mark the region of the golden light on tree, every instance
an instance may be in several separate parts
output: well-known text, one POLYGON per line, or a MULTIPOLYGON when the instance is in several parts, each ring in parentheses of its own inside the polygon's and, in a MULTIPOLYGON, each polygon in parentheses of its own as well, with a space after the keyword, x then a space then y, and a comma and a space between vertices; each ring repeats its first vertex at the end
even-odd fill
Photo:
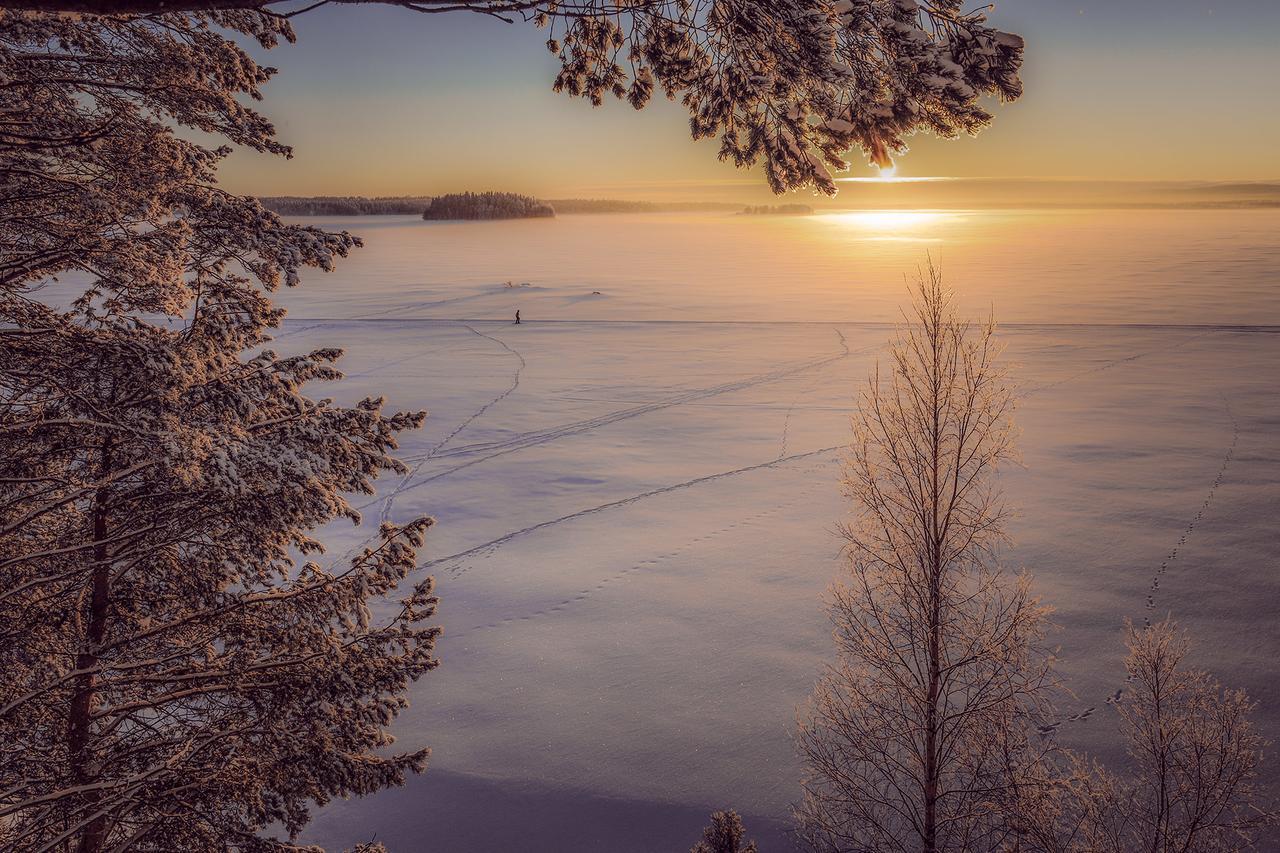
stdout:
POLYGON ((1029 577, 1004 575, 996 558, 1009 515, 992 475, 1013 454, 1012 399, 991 323, 974 325, 958 320, 938 270, 931 264, 919 279, 915 302, 890 350, 887 374, 875 373, 861 395, 844 483, 856 516, 843 530, 849 571, 828 596, 837 658, 819 680, 801 720, 797 739, 806 767, 803 801, 797 812, 801 833, 814 851, 980 851, 1000 848, 1010 832, 1007 815, 1041 780, 1042 745, 1032 742, 1031 730, 1053 686, 1052 660, 1041 648, 1048 612, 1031 593, 1029 577))

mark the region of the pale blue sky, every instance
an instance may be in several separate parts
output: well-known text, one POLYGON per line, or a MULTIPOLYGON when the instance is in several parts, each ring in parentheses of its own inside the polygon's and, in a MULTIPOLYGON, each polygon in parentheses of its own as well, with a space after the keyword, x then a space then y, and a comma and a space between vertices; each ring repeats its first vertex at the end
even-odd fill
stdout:
MULTIPOLYGON (((369 6, 319 9, 295 19, 300 43, 281 47, 263 57, 282 71, 268 87, 262 107, 297 153, 291 162, 238 153, 223 171, 232 189, 268 194, 427 194, 466 188, 498 188, 548 195, 641 195, 655 187, 752 179, 716 161, 714 142, 691 142, 682 108, 659 100, 639 114, 620 101, 598 109, 550 91, 557 64, 543 46, 545 35, 532 27, 464 14, 421 15, 398 9, 369 6)), ((899 167, 901 175, 1084 177, 1115 179, 1259 180, 1280 178, 1280 48, 1280 0, 1009 0, 990 14, 993 23, 1027 38, 1026 95, 1018 103, 997 108, 996 123, 978 138, 947 142, 917 137, 899 167)), ((872 173, 855 165, 854 175, 872 173)))

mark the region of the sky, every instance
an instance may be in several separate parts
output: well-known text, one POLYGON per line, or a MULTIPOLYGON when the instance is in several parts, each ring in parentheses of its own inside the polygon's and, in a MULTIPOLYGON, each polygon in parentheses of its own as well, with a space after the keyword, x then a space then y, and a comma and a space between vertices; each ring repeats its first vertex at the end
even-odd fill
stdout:
MULTIPOLYGON (((260 107, 276 124, 281 139, 296 149, 292 161, 240 151, 223 166, 223 182, 234 191, 261 194, 431 195, 449 191, 497 189, 551 197, 581 196, 642 198, 714 196, 719 188, 761 187, 763 178, 717 161, 715 141, 691 141, 683 108, 658 97, 641 112, 612 99, 601 108, 550 90, 558 64, 544 47, 545 34, 528 25, 463 13, 425 15, 377 5, 318 9, 295 18, 299 41, 262 54, 261 60, 280 69, 260 107)), ((978 137, 947 141, 917 135, 898 166, 900 176, 1187 181, 1280 180, 1280 0, 1006 0, 990 12, 990 23, 1027 39, 1023 99, 994 107, 996 121, 978 137)), ((851 177, 876 174, 855 152, 851 177)))

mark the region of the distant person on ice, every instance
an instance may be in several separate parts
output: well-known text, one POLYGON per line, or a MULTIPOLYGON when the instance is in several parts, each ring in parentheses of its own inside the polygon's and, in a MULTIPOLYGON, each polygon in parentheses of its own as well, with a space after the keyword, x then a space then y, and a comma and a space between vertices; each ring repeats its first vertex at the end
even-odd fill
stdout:
POLYGON ((515 324, 518 325, 521 323, 520 311, 518 308, 515 313, 515 324))

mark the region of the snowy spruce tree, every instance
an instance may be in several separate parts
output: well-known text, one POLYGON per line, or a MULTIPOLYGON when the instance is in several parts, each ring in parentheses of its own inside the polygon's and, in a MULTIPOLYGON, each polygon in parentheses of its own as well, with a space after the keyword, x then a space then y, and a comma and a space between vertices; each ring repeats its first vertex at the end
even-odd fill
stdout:
POLYGON ((424 767, 426 750, 392 751, 387 730, 412 681, 435 666, 432 581, 407 586, 391 616, 375 619, 370 606, 407 576, 429 520, 384 529, 367 550, 332 570, 292 559, 321 549, 308 532, 338 516, 357 517, 343 495, 371 492, 378 472, 402 468, 390 457, 397 432, 420 424, 422 413, 385 414, 375 399, 347 408, 303 395, 306 382, 336 378, 337 349, 284 358, 263 347, 281 317, 264 292, 296 281, 303 266, 326 268, 355 244, 350 236, 284 225, 255 201, 218 190, 214 169, 226 150, 208 150, 176 135, 173 126, 198 129, 259 150, 285 153, 266 121, 235 99, 254 94, 269 75, 215 28, 228 26, 269 46, 288 31, 284 22, 254 12, 120 19, 4 13, 0 21, 0 172, 4 197, 0 242, 0 847, 9 850, 261 850, 290 848, 263 832, 274 823, 287 835, 304 826, 309 802, 378 789, 424 767), (56 308, 39 301, 38 285, 58 275, 86 282, 76 303, 56 308))
MULTIPOLYGON (((239 45, 293 39, 288 17, 320 5, 269 0, 0 0, 0 603, 0 847, 39 850, 290 849, 313 801, 373 791, 424 767, 425 751, 393 752, 387 731, 410 682, 435 666, 432 582, 421 579, 399 593, 430 521, 389 528, 345 566, 293 561, 321 550, 311 531, 337 516, 356 517, 343 495, 370 492, 378 472, 401 469, 392 456, 396 432, 419 424, 422 413, 384 414, 377 399, 346 408, 304 395, 306 382, 338 378, 336 348, 283 358, 266 347, 282 315, 267 295, 309 267, 327 269, 359 242, 351 236, 284 224, 255 200, 219 190, 215 170, 230 148, 209 148, 194 137, 287 156, 269 121, 246 105, 272 75, 239 45), (41 302, 40 286, 56 278, 84 284, 74 304, 41 302), (402 596, 388 617, 375 618, 374 601, 402 596)), ((830 193, 845 150, 859 145, 881 165, 919 129, 950 136, 988 123, 981 96, 1018 97, 1021 43, 950 0, 919 7, 911 0, 798 0, 693 4, 680 0, 562 5, 514 0, 382 0, 421 13, 461 9, 528 20, 549 30, 548 47, 561 61, 555 87, 598 103, 609 93, 642 108, 657 87, 689 108, 694 137, 719 136, 722 157, 743 166, 761 161, 775 191, 809 186, 830 193)))
POLYGON ((799 726, 798 744, 807 769, 797 816, 801 835, 813 850, 879 853, 960 853, 1020 849, 1018 813, 1026 800, 1042 804, 1058 786, 1049 744, 1035 736, 1054 683, 1050 659, 1041 648, 1047 611, 1031 594, 1027 577, 1002 573, 997 558, 1007 514, 993 475, 1013 453, 1012 395, 1001 366, 992 324, 972 325, 958 319, 938 271, 931 266, 923 276, 908 320, 891 346, 887 370, 874 376, 862 394, 844 483, 855 517, 844 529, 849 571, 829 594, 837 657, 819 681, 799 726))

